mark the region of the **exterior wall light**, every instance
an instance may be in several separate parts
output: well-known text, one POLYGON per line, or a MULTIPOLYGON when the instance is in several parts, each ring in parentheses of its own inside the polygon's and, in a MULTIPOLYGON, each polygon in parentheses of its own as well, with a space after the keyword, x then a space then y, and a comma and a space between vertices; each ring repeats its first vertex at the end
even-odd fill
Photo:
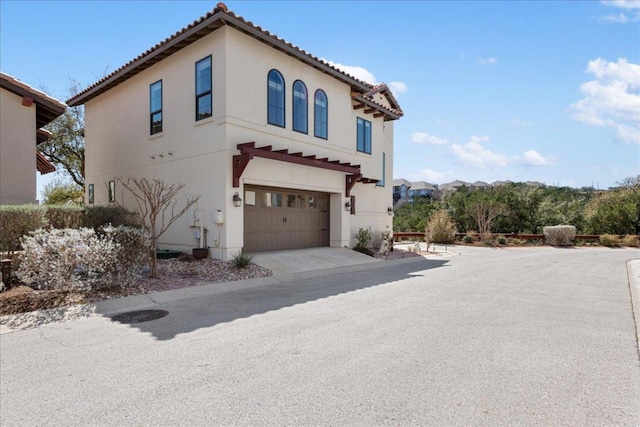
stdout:
POLYGON ((351 205, 350 201, 347 201, 345 204, 345 209, 346 211, 350 211, 351 209, 351 205))
POLYGON ((388 209, 388 213, 389 215, 393 215, 393 207, 389 206, 388 209))
POLYGON ((241 207, 242 205, 242 200, 237 191, 233 196, 233 203, 234 207, 241 207))

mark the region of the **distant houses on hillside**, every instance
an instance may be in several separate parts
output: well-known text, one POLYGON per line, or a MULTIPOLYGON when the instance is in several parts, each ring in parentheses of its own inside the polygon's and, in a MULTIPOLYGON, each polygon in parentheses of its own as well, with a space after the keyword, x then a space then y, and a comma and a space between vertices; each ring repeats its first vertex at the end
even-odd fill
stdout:
MULTIPOLYGON (((455 191, 463 187, 473 190, 483 188, 493 188, 513 183, 512 181, 497 181, 490 183, 479 181, 471 183, 463 181, 457 180, 447 183, 439 184, 434 184, 423 181, 410 182, 404 179, 393 180, 393 199, 394 207, 407 202, 412 202, 416 199, 423 198, 438 199, 448 192, 455 191)), ((526 181, 525 185, 540 187, 545 184, 535 181, 526 181)))

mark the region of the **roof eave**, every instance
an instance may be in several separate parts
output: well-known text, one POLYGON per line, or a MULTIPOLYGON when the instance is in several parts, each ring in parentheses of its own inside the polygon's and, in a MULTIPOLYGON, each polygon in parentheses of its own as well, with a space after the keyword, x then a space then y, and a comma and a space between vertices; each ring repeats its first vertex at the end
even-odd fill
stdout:
POLYGON ((395 111, 387 108, 363 96, 356 96, 352 98, 353 100, 364 104, 379 111, 379 112, 384 113, 384 117, 385 121, 392 120, 396 120, 402 117, 405 114, 401 111, 395 111))
POLYGON ((293 46, 274 36, 268 35, 240 19, 230 15, 226 15, 224 22, 240 31, 257 39, 301 61, 306 63, 314 68, 339 80, 355 89, 362 91, 364 93, 370 90, 370 86, 361 81, 351 77, 314 57, 307 53, 302 52, 293 46))
POLYGON ((150 67, 186 46, 211 33, 207 29, 222 21, 221 18, 224 12, 217 12, 207 19, 173 39, 170 39, 166 44, 161 46, 145 55, 135 59, 111 76, 106 77, 99 83, 74 97, 67 100, 67 104, 72 107, 80 105, 107 91, 150 67))
POLYGON ((19 82, 18 84, 4 78, 0 78, 0 87, 18 96, 25 98, 31 98, 36 105, 36 125, 40 128, 51 122, 64 113, 67 106, 52 98, 43 96, 34 90, 28 90, 23 82, 19 82))
POLYGON ((85 103, 159 62, 172 54, 216 30, 224 25, 228 25, 311 66, 316 69, 341 81, 356 90, 364 93, 370 90, 371 86, 364 82, 358 80, 303 51, 267 32, 256 27, 240 18, 222 10, 218 10, 213 15, 173 39, 168 38, 165 45, 149 49, 147 54, 143 54, 126 65, 112 75, 106 77, 100 82, 66 101, 69 106, 77 106, 85 103))

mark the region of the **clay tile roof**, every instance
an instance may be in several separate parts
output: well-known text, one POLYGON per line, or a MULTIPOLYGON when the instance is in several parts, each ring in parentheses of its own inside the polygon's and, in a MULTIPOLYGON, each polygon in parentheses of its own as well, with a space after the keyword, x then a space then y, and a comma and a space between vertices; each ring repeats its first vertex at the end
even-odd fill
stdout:
POLYGON ((56 171, 55 167, 49 162, 41 152, 37 151, 36 152, 36 167, 37 171, 43 174, 51 173, 56 171))
POLYGON ((40 128, 46 125, 64 113, 67 106, 58 100, 36 89, 16 78, 6 73, 0 72, 0 87, 24 98, 30 98, 32 102, 36 105, 36 127, 40 128))
MULTIPOLYGON (((70 106, 80 105, 107 91, 188 45, 218 29, 224 25, 230 26, 255 38, 262 42, 288 54, 301 61, 351 86, 353 91, 364 94, 371 91, 374 86, 355 77, 277 36, 228 10, 224 3, 219 3, 213 10, 138 56, 67 101, 70 106)), ((397 118, 403 113, 398 109, 387 110, 384 106, 376 104, 376 108, 383 108, 390 117, 397 118)))

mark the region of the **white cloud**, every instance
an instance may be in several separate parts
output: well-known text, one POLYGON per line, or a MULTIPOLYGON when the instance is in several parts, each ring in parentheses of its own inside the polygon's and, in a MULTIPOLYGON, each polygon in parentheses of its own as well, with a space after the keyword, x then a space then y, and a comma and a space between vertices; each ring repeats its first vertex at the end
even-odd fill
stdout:
POLYGON ((327 60, 324 58, 320 59, 326 62, 330 65, 337 68, 354 77, 357 79, 364 81, 371 84, 376 84, 378 83, 374 75, 369 71, 363 67, 357 66, 346 65, 327 60))
POLYGON ((598 21, 606 23, 631 23, 640 21, 640 0, 613 0, 609 1, 600 1, 603 5, 625 10, 626 13, 620 13, 617 15, 607 15, 598 17, 598 21))
POLYGON ((405 83, 397 81, 393 81, 388 83, 388 87, 390 88, 394 95, 398 95, 404 93, 408 91, 408 88, 405 83))
POLYGON ((629 63, 626 58, 619 58, 617 62, 610 62, 599 58, 588 63, 587 72, 595 75, 595 80, 583 83, 580 88, 584 98, 571 105, 568 110, 573 119, 593 126, 610 127, 616 130, 617 136, 622 140, 628 143, 640 144, 640 65, 629 63))
POLYGON ((451 151, 456 160, 462 165, 467 167, 482 168, 498 168, 517 165, 526 166, 548 166, 555 163, 555 158, 551 156, 545 157, 541 155, 535 150, 528 150, 522 155, 514 155, 510 156, 505 154, 495 153, 483 147, 481 142, 489 142, 489 137, 471 137, 469 141, 465 145, 455 144, 451 144, 451 151))
POLYGON ((531 127, 532 125, 532 123, 524 120, 517 119, 513 119, 511 122, 512 125, 518 127, 531 127))
POLYGON ((427 133, 419 132, 414 132, 411 137, 411 142, 422 145, 445 145, 449 143, 447 139, 434 136, 427 133))
POLYGON ((478 64, 483 65, 493 65, 497 63, 498 62, 496 58, 492 57, 489 57, 485 58, 480 58, 477 60, 478 64))
POLYGON ((636 22, 640 21, 640 14, 637 14, 629 16, 624 13, 621 13, 617 15, 607 15, 601 16, 597 19, 601 22, 608 23, 627 23, 636 22))
POLYGON ((540 155, 537 151, 533 150, 529 150, 517 159, 517 163, 528 166, 547 166, 555 164, 555 160, 552 156, 546 157, 546 158, 540 155))
POLYGON ((465 166, 481 168, 492 167, 503 167, 508 166, 510 162, 508 157, 503 154, 497 154, 484 148, 479 141, 479 137, 472 137, 470 141, 464 145, 456 144, 451 144, 451 149, 454 156, 459 163, 465 166))
POLYGON ((457 177, 453 172, 449 171, 440 172, 432 170, 427 168, 420 171, 416 174, 412 174, 410 177, 411 181, 426 181, 432 183, 440 183, 450 181, 456 179, 457 177))
POLYGON ((611 6, 629 10, 636 9, 640 9, 640 0, 604 0, 600 2, 606 6, 611 6))
POLYGON ((469 142, 477 143, 479 144, 485 142, 490 142, 490 138, 487 136, 471 136, 469 142))

